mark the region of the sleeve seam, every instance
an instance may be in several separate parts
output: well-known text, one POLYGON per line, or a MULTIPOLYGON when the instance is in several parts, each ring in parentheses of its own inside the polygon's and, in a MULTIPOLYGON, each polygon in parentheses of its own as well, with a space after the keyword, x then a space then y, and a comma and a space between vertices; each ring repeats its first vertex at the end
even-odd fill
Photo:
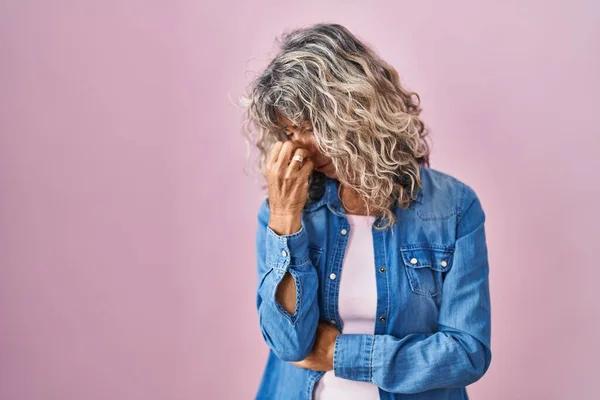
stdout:
POLYGON ((371 337, 370 346, 369 368, 369 372, 368 381, 374 384, 373 379, 373 358, 375 343, 376 336, 372 335, 371 337))
POLYGON ((301 228, 298 231, 291 234, 285 235, 280 235, 275 232, 271 227, 267 225, 267 228, 270 233, 279 241, 284 242, 287 240, 295 239, 296 238, 304 233, 304 226, 305 225, 301 224, 301 228))
POLYGON ((463 219, 465 215, 475 202, 478 198, 474 196, 474 197, 469 204, 465 207, 464 206, 464 201, 466 198, 469 187, 465 184, 463 184, 463 196, 461 197, 456 226, 458 227, 463 219))

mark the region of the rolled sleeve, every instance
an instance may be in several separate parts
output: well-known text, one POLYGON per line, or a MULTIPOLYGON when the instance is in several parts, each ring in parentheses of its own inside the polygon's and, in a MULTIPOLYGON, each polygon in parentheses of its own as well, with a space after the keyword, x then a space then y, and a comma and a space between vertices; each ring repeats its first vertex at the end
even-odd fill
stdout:
POLYGON ((299 231, 293 234, 287 235, 279 235, 267 226, 266 243, 266 261, 269 265, 285 271, 286 266, 300 266, 309 262, 308 237, 303 224, 299 231))
POLYGON ((491 305, 489 283, 489 268, 485 229, 485 213, 478 197, 470 187, 465 187, 463 206, 457 226, 457 239, 455 243, 453 266, 443 282, 443 296, 438 317, 438 333, 411 333, 401 337, 385 334, 374 335, 354 334, 339 335, 334 346, 334 376, 357 381, 367 381, 390 393, 412 394, 442 388, 464 387, 475 382, 485 374, 491 364, 491 305))
POLYGON ((372 367, 373 347, 375 336, 366 334, 340 334, 337 338, 334 347, 334 357, 333 361, 334 369, 334 376, 356 381, 368 382, 372 382, 372 367))
POLYGON ((256 300, 261 332, 265 340, 276 356, 285 361, 299 361, 307 357, 311 350, 315 340, 319 317, 318 300, 318 276, 315 268, 310 261, 308 245, 309 241, 308 234, 303 224, 298 232, 288 235, 278 235, 268 226, 269 220, 269 209, 267 199, 261 205, 258 217, 259 224, 256 238, 258 283, 256 300), (276 295, 278 286, 287 272, 293 277, 296 289, 296 304, 294 312, 290 314, 279 302, 276 295))

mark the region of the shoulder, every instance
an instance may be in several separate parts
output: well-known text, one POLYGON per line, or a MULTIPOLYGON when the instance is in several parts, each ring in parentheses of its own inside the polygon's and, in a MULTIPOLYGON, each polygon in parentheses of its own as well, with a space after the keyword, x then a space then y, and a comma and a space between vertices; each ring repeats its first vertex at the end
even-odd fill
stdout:
POLYGON ((421 178, 423 194, 423 208, 420 212, 420 216, 429 219, 441 219, 455 216, 460 220, 461 216, 476 203, 480 206, 478 196, 474 189, 470 184, 459 178, 450 174, 433 168, 421 166, 421 178))

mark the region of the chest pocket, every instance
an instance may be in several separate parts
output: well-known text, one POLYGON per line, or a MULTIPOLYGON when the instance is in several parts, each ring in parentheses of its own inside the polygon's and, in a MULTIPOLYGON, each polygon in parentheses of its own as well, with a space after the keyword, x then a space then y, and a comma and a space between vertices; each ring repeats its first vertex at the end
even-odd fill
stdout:
POLYGON ((412 291, 417 294, 431 297, 440 296, 442 292, 443 280, 446 272, 451 269, 453 262, 453 249, 444 249, 433 247, 429 245, 423 245, 421 246, 409 246, 401 248, 402 262, 412 291))

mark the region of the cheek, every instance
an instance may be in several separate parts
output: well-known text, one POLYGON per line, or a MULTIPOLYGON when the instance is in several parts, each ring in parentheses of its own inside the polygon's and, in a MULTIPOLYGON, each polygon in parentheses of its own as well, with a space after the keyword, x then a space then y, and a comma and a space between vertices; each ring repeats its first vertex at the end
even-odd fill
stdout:
POLYGON ((299 137, 295 134, 292 140, 308 150, 313 155, 318 154, 318 150, 317 145, 315 140, 311 138, 307 138, 299 137))
POLYGON ((317 143, 315 139, 311 139, 307 141, 307 147, 312 153, 316 155, 320 158, 325 159, 323 158, 329 159, 329 158, 325 156, 319 151, 317 143))

